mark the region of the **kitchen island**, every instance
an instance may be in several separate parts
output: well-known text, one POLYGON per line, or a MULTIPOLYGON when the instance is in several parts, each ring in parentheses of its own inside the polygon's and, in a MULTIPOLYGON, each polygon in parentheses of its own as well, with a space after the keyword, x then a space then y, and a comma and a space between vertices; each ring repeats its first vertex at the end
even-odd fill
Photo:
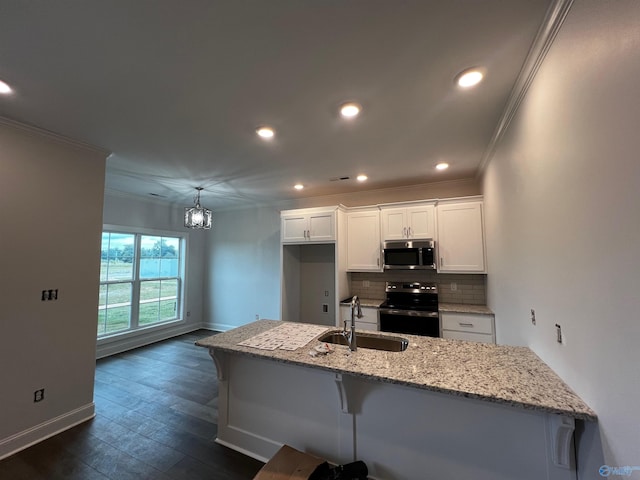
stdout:
POLYGON ((304 346, 291 351, 285 342, 280 348, 267 350, 239 344, 282 326, 304 329, 305 324, 263 320, 198 341, 197 345, 208 348, 216 364, 220 384, 218 442, 263 460, 270 458, 284 442, 338 463, 360 459, 368 463, 372 478, 401 478, 548 479, 576 479, 572 445, 575 421, 596 421, 596 415, 530 349, 405 335, 410 344, 405 352, 388 352, 360 348, 354 353, 339 345, 329 355, 312 357, 309 353, 319 342, 314 339, 304 346))

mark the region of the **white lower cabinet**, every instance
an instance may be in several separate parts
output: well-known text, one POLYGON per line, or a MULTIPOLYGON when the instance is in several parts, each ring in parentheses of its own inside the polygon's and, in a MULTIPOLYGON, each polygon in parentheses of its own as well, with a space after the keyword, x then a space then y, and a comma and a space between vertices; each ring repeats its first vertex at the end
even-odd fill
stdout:
POLYGON ((471 341, 486 343, 495 343, 494 316, 485 314, 457 313, 455 312, 440 312, 442 331, 442 338, 471 341))
MULTIPOLYGON (((355 325, 357 330, 379 331, 378 320, 378 309, 370 307, 361 307, 363 318, 355 318, 355 325)), ((340 308, 342 325, 344 325, 344 320, 347 320, 347 329, 350 329, 351 315, 351 307, 349 306, 341 305, 340 308)))

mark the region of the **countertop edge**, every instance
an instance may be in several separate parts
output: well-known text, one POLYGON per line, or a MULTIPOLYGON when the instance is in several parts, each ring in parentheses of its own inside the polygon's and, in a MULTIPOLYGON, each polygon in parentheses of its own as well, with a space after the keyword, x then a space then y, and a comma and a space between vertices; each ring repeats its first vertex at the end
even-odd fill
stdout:
POLYGON ((211 351, 218 350, 228 353, 263 359, 279 363, 288 364, 335 373, 344 374, 388 384, 399 385, 416 389, 480 400, 507 406, 528 410, 568 416, 575 419, 596 422, 598 417, 594 414, 580 413, 573 411, 552 408, 529 403, 503 399, 496 397, 482 395, 470 392, 465 392, 460 390, 448 389, 387 378, 375 375, 371 375, 328 366, 301 362, 264 355, 259 352, 248 352, 226 347, 216 347, 201 345, 197 345, 201 347, 207 348, 211 351))
MULTIPOLYGON (((524 358, 531 357, 539 366, 541 379, 548 377, 551 384, 539 385, 535 388, 556 389, 559 394, 568 396, 566 402, 546 402, 533 391, 533 395, 512 398, 510 394, 520 387, 515 384, 505 384, 505 395, 501 394, 499 385, 495 392, 469 390, 470 386, 452 384, 448 385, 436 382, 412 380, 392 371, 387 374, 374 369, 370 371, 333 361, 333 356, 341 352, 346 354, 346 347, 336 346, 336 353, 311 361, 300 348, 296 352, 281 350, 259 350, 237 345, 238 343, 256 334, 273 328, 281 322, 273 320, 260 320, 235 329, 198 340, 194 343, 200 347, 208 348, 211 354, 217 351, 262 359, 335 373, 344 374, 373 381, 479 400, 526 410, 565 415, 572 418, 589 421, 597 421, 597 416, 587 404, 528 347, 520 347, 498 346, 451 340, 445 340, 443 344, 434 346, 443 355, 463 355, 464 361, 473 363, 476 347, 481 359, 489 354, 486 349, 496 349, 497 358, 503 357, 496 364, 497 369, 489 378, 495 378, 495 374, 509 376, 509 356, 515 354, 524 358), (453 348, 452 353, 446 353, 453 348)), ((411 342, 410 349, 417 348, 416 353, 419 357, 425 347, 434 348, 431 338, 425 340, 421 337, 408 336, 411 342)), ((521 378, 526 381, 534 372, 524 365, 525 376, 521 378)), ((378 355, 384 352, 368 351, 367 355, 378 355)), ((335 328, 326 327, 322 334, 335 328)), ((318 338, 307 343, 306 348, 318 338)), ((485 364, 485 368, 493 368, 485 364)))

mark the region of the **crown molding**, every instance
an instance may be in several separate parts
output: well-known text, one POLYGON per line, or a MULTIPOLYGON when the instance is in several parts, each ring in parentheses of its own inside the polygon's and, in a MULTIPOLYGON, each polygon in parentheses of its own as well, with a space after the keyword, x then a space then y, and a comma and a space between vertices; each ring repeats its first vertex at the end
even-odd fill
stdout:
POLYGON ((538 31, 512 90, 502 115, 489 144, 484 153, 476 173, 476 177, 480 177, 488 164, 509 127, 538 71, 554 41, 573 3, 573 0, 554 0, 548 8, 543 22, 538 31))
POLYGON ((102 155, 106 158, 106 157, 112 153, 106 149, 64 136, 60 134, 32 125, 24 123, 5 117, 0 116, 0 125, 16 129, 28 134, 35 136, 44 137, 54 141, 93 152, 102 155))

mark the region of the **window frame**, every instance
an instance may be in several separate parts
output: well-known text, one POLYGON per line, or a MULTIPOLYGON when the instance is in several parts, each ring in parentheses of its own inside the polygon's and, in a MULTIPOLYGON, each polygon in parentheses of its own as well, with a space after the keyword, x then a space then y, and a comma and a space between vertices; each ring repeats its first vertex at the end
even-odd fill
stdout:
MULTIPOLYGON (((110 339, 167 327, 187 322, 185 316, 187 292, 187 271, 188 233, 182 232, 108 224, 103 224, 102 233, 112 233, 134 235, 134 256, 132 278, 128 280, 99 280, 100 289, 104 285, 130 283, 132 291, 131 295, 130 316, 129 328, 102 334, 98 334, 96 327, 96 337, 98 342, 110 339), (178 275, 174 277, 166 277, 140 278, 141 246, 143 236, 170 237, 179 239, 179 256, 178 275), (148 281, 174 280, 178 281, 178 293, 176 301, 176 318, 169 320, 140 325, 139 319, 140 307, 140 291, 141 283, 148 281)), ((98 300, 98 309, 101 304, 98 300)), ((95 320, 99 322, 99 317, 95 320)))

